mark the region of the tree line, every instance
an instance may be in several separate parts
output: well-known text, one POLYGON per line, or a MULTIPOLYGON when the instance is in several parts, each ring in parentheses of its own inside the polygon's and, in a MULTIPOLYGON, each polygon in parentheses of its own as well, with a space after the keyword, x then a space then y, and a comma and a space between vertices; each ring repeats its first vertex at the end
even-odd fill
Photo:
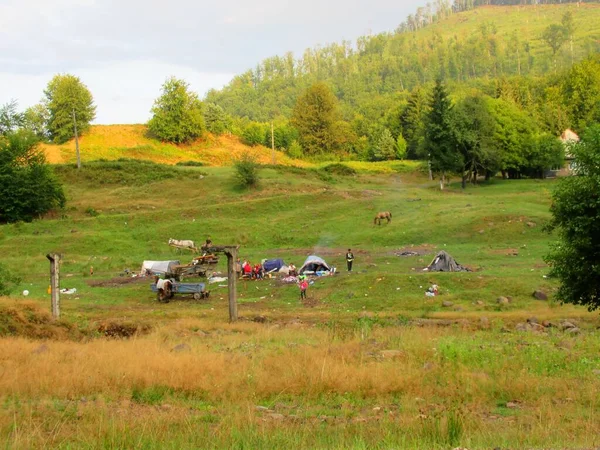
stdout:
POLYGON ((551 23, 532 34, 521 34, 519 26, 532 28, 526 21, 536 19, 531 9, 523 12, 522 23, 514 26, 511 31, 500 33, 496 22, 482 21, 461 31, 447 31, 439 26, 427 32, 403 30, 358 38, 356 42, 344 41, 319 48, 308 49, 297 59, 290 53, 265 59, 254 68, 236 76, 224 89, 210 91, 205 100, 220 105, 230 115, 263 122, 290 116, 299 95, 316 82, 325 81, 340 101, 342 115, 350 121, 355 113, 374 121, 393 103, 399 92, 406 92, 424 84, 433 83, 440 74, 449 82, 480 86, 498 78, 518 76, 536 77, 568 68, 575 62, 600 51, 599 30, 580 30, 575 16, 569 11, 565 16, 565 21, 551 23))

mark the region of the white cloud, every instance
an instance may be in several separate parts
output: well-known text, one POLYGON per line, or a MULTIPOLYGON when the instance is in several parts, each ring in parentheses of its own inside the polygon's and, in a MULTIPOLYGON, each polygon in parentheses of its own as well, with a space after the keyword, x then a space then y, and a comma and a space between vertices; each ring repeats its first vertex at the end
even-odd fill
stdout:
POLYGON ((374 33, 393 29, 424 0, 411 0, 400 2, 396 0, 327 0, 221 0, 217 2, 184 0, 81 0, 0 0, 0 103, 16 97, 22 105, 32 104, 41 97, 43 88, 53 74, 67 72, 79 75, 92 89, 98 103, 98 120, 102 122, 145 121, 149 107, 148 98, 155 98, 159 86, 167 75, 179 73, 201 92, 210 87, 219 87, 236 73, 252 68, 263 58, 291 51, 300 56, 307 47, 358 37, 371 29, 374 33))

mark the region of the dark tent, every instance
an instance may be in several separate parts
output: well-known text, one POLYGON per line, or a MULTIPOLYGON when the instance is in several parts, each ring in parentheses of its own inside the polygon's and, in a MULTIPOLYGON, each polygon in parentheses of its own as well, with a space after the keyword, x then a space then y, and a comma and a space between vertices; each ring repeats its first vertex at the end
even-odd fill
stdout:
POLYGON ((426 270, 434 272, 469 272, 471 270, 461 265, 450 255, 444 251, 440 251, 435 257, 430 264, 426 269, 426 270))
POLYGON ((265 272, 279 271, 282 267, 286 266, 285 262, 281 259, 269 259, 264 262, 263 265, 265 272))

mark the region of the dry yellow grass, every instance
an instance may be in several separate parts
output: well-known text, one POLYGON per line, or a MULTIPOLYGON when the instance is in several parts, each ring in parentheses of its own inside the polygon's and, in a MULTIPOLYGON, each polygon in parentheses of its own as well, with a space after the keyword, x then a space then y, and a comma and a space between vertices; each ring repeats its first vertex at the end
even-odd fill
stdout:
MULTIPOLYGON (((143 125, 96 125, 91 127, 90 132, 80 137, 80 150, 82 161, 87 161, 101 159, 113 160, 121 158, 128 158, 150 160, 158 163, 173 164, 182 161, 197 161, 214 166, 226 166, 231 164, 245 153, 250 153, 260 164, 272 164, 272 151, 262 146, 249 147, 241 143, 237 136, 214 136, 209 134, 204 138, 187 145, 178 145, 162 143, 147 136, 147 127, 143 125)), ((49 162, 54 164, 71 163, 75 162, 75 144, 73 140, 63 145, 45 144, 40 145, 49 162)), ((276 150, 276 163, 282 165, 307 166, 311 164, 298 160, 293 160, 282 152, 276 150)))

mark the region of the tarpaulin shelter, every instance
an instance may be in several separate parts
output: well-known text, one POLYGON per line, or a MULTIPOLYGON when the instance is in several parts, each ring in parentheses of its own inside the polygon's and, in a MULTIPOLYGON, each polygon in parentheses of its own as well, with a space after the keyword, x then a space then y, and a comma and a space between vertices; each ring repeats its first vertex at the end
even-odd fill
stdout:
POLYGON ((266 273, 267 272, 280 271, 282 267, 286 266, 285 262, 281 259, 269 259, 264 261, 263 266, 263 267, 266 273))
POLYGON ((444 251, 440 251, 435 257, 430 264, 425 270, 436 272, 469 272, 469 269, 461 265, 450 255, 444 251))
POLYGON ((331 271, 331 267, 326 263, 326 261, 319 257, 314 255, 310 255, 305 261, 298 273, 302 275, 307 272, 312 272, 314 273, 322 271, 331 271))
POLYGON ((173 273, 173 267, 180 264, 180 261, 171 260, 173 261, 144 261, 141 270, 140 275, 163 275, 167 273, 173 273))

